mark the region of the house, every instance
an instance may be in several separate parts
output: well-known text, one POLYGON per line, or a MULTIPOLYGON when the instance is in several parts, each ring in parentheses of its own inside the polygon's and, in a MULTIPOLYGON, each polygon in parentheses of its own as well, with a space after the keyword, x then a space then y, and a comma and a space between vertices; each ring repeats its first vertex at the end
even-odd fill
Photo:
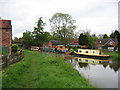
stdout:
POLYGON ((117 39, 98 39, 95 43, 97 48, 102 49, 106 47, 108 50, 112 51, 116 49, 117 49, 118 41, 117 39))
POLYGON ((66 45, 70 46, 80 46, 78 40, 76 39, 72 41, 71 41, 66 45))
POLYGON ((66 52, 68 50, 65 45, 63 45, 61 41, 55 40, 51 40, 48 42, 44 43, 42 47, 47 48, 55 48, 59 51, 62 52, 66 52))
POLYGON ((58 45, 64 45, 60 42, 62 41, 53 40, 51 40, 48 42, 43 43, 43 47, 53 47, 54 48, 58 45))
POLYGON ((6 20, 0 19, 0 51, 5 52, 8 54, 11 54, 11 50, 12 38, 12 29, 11 20, 6 20))

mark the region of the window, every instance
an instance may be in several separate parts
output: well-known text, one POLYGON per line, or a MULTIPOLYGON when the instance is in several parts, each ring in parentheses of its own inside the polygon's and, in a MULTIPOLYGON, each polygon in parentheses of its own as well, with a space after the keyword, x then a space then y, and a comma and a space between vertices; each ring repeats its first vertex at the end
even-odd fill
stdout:
POLYGON ((113 42, 111 40, 110 45, 113 45, 113 42))
POLYGON ((81 61, 81 59, 78 60, 81 61))
POLYGON ((88 51, 84 52, 87 53, 88 53, 88 51))
POLYGON ((94 61, 93 62, 94 64, 94 61))
POLYGON ((83 51, 78 51, 81 53, 83 51))
POLYGON ((95 53, 94 50, 93 53, 95 53))

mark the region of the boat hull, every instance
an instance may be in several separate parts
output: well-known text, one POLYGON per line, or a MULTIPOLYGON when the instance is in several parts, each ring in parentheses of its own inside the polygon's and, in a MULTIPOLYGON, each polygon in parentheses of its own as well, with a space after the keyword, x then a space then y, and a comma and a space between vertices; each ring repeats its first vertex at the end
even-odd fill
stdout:
POLYGON ((94 55, 87 55, 83 54, 73 53, 77 56, 85 57, 92 58, 96 58, 107 59, 111 57, 110 55, 105 55, 107 56, 103 55, 98 55, 100 56, 94 55))

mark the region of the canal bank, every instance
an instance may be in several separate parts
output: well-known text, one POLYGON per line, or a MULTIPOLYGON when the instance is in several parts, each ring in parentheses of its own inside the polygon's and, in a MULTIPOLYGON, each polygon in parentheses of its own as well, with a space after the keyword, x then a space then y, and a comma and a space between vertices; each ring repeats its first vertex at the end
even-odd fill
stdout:
POLYGON ((36 52, 25 50, 24 51, 24 59, 22 61, 15 64, 11 65, 3 71, 3 80, 2 87, 5 88, 94 88, 94 86, 90 85, 90 83, 84 78, 80 75, 78 71, 73 68, 70 64, 65 62, 64 59, 62 59, 61 55, 52 53, 44 53, 36 52))

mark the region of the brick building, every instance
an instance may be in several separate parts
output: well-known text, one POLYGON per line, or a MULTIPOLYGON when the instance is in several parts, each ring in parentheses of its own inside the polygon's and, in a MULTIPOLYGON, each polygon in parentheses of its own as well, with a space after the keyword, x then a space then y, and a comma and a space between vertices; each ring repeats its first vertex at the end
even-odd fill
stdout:
POLYGON ((11 50, 12 38, 12 29, 11 20, 6 20, 0 19, 0 52, 2 49, 2 52, 5 52, 11 54, 11 50))

